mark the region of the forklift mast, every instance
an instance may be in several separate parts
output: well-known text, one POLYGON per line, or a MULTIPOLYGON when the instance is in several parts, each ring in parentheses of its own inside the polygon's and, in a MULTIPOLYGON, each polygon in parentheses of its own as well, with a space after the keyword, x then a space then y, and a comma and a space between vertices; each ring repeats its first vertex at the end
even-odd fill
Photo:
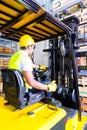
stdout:
POLYGON ((78 67, 76 59, 76 49, 78 49, 78 28, 79 20, 74 16, 72 16, 62 21, 64 23, 68 25, 71 29, 71 30, 70 34, 67 34, 61 35, 57 37, 53 38, 50 40, 51 48, 48 50, 43 50, 45 51, 49 51, 50 53, 51 67, 51 80, 56 80, 57 84, 59 85, 58 90, 54 95, 57 99, 61 100, 64 105, 66 106, 73 107, 77 109, 78 109, 79 113, 79 120, 81 120, 81 108, 79 96, 78 81, 78 67), (73 98, 74 102, 72 102, 72 98, 70 102, 70 106, 68 105, 69 103, 69 97, 70 99, 72 94, 73 98), (60 94, 61 93, 63 94, 60 94), (67 96, 64 96, 65 95, 67 96), (63 98, 60 98, 61 97, 63 98))

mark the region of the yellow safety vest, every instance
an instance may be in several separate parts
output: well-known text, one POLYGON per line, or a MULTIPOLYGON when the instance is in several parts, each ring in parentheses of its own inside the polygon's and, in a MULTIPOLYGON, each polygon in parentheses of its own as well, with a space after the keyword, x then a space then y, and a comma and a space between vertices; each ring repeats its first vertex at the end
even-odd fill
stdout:
MULTIPOLYGON (((22 74, 22 71, 20 69, 20 65, 23 60, 24 57, 21 55, 21 50, 20 50, 14 54, 10 59, 9 65, 9 69, 14 69, 19 70, 22 74)), ((25 82, 26 88, 33 88, 27 84, 25 79, 24 78, 25 82)))

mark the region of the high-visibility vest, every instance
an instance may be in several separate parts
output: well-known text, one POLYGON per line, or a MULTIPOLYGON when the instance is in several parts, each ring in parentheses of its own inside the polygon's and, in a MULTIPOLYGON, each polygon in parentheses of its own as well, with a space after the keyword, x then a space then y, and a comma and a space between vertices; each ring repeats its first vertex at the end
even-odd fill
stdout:
MULTIPOLYGON (((21 55, 21 50, 20 50, 14 54, 10 59, 9 65, 9 69, 14 69, 19 70, 22 74, 22 70, 20 70, 20 65, 23 60, 24 56, 23 58, 23 55, 21 55)), ((24 79, 26 87, 27 88, 33 88, 27 84, 25 79, 24 79)))

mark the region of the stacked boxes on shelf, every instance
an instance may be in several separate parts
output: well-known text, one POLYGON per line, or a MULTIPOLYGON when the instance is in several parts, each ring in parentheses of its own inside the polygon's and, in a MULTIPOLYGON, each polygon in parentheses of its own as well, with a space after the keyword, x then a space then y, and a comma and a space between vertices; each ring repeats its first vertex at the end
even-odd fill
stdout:
POLYGON ((0 39, 0 68, 8 68, 9 60, 10 57, 14 52, 18 50, 18 46, 17 42, 16 42, 9 40, 1 38, 0 39))
POLYGON ((12 49, 7 47, 0 46, 0 53, 5 54, 12 54, 12 49))
POLYGON ((82 11, 81 16, 81 22, 87 22, 87 8, 86 8, 82 11))
MULTIPOLYGON (((5 39, 1 38, 0 39, 0 69, 7 68, 8 68, 10 56, 16 51, 18 50, 18 46, 17 42, 5 39)), ((2 92, 2 85, 3 87, 2 81, 1 72, 0 75, 0 96, 2 92)))
POLYGON ((87 112, 87 97, 81 97, 81 109, 83 112, 87 112))
POLYGON ((81 101, 81 107, 82 111, 83 111, 87 112, 87 76, 80 76, 78 79, 79 89, 81 101))
POLYGON ((2 58, 4 59, 0 58, 0 68, 8 68, 9 62, 9 58, 2 58))
POLYGON ((9 60, 9 58, 12 53, 12 49, 7 47, 0 46, 0 68, 8 68, 9 60))
POLYGON ((3 53, 3 48, 4 47, 0 46, 0 53, 3 53))

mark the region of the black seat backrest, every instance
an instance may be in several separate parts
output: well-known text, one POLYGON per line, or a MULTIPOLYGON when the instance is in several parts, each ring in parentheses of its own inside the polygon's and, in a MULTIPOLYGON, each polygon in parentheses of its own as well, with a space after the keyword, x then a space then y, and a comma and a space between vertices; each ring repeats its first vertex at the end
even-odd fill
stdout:
POLYGON ((23 100, 25 93, 26 88, 25 87, 25 81, 24 83, 23 77, 20 71, 13 69, 1 69, 1 73, 3 82, 3 91, 5 94, 5 99, 11 104, 17 108, 23 108, 25 105, 25 101, 23 100))

